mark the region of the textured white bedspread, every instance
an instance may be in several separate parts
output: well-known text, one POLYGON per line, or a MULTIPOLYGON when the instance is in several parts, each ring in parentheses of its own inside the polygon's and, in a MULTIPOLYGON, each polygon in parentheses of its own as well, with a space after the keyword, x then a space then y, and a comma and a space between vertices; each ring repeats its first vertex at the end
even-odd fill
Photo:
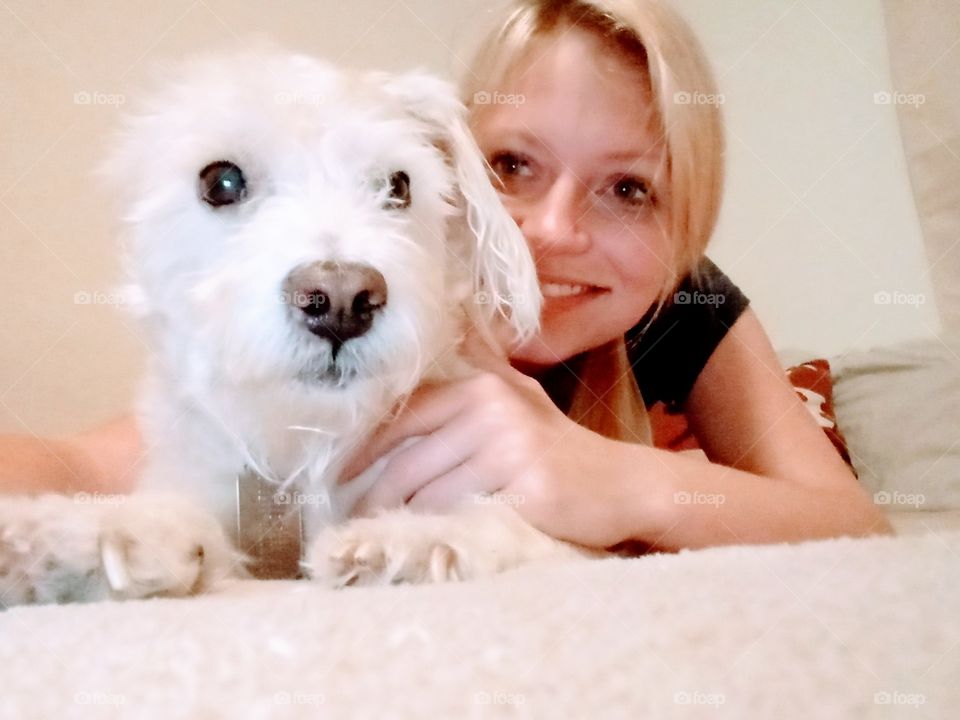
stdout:
POLYGON ((189 599, 12 609, 0 615, 0 718, 256 718, 265 717, 396 718, 805 718, 950 718, 960 711, 960 531, 929 528, 923 535, 757 547, 729 547, 640 558, 550 563, 518 569, 486 582, 329 591, 303 582, 240 582, 214 595, 189 599))

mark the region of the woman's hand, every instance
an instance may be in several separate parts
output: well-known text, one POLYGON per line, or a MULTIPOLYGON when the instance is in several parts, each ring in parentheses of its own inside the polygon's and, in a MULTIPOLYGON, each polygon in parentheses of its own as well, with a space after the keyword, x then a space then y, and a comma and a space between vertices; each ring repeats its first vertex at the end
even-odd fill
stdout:
POLYGON ((623 471, 630 455, 643 448, 609 440, 574 423, 556 407, 537 381, 513 369, 505 359, 486 357, 480 374, 465 380, 420 387, 393 421, 379 431, 347 466, 341 476, 348 482, 378 458, 410 437, 416 439, 389 459, 380 478, 355 507, 354 515, 369 515, 375 508, 406 505, 419 511, 447 511, 474 493, 500 493, 484 501, 511 504, 531 525, 555 537, 591 547, 607 547, 634 536, 637 514, 643 500, 643 488, 624 482, 636 474, 623 471))

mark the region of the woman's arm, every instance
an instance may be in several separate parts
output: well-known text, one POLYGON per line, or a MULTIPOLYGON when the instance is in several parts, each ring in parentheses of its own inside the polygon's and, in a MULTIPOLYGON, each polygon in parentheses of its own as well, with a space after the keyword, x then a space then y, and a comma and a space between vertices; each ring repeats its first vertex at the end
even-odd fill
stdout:
POLYGON ((721 543, 785 541, 835 536, 893 532, 891 526, 863 489, 790 386, 771 345, 752 309, 744 312, 717 347, 694 386, 685 409, 692 428, 710 460, 709 464, 660 450, 637 448, 635 463, 657 478, 660 514, 659 527, 643 537, 665 547, 694 547, 721 543))
POLYGON ((725 336, 702 371, 687 405, 691 423, 712 462, 649 447, 609 440, 575 423, 558 410, 537 382, 500 361, 472 379, 419 388, 396 418, 379 431, 344 470, 342 480, 346 482, 387 452, 397 448, 382 470, 379 481, 359 500, 355 514, 371 514, 378 508, 405 504, 420 511, 445 511, 473 492, 500 492, 531 525, 552 536, 590 547, 609 547, 633 540, 659 550, 733 543, 765 543, 887 532, 891 527, 864 492, 789 385, 757 321, 748 310, 725 336), (400 442, 419 438, 402 449, 400 442))
POLYGON ((142 441, 135 416, 123 417, 92 430, 65 438, 43 438, 36 436, 0 435, 0 493, 13 494, 70 493, 82 492, 119 493, 131 492, 136 483, 138 463, 142 455, 142 441))
POLYGON ((626 477, 633 477, 634 491, 628 491, 624 517, 638 518, 642 522, 624 530, 628 537, 660 551, 728 544, 752 544, 788 542, 844 536, 862 536, 892 532, 889 523, 859 486, 818 487, 790 480, 760 475, 711 463, 679 453, 641 446, 626 446, 620 459, 626 477))

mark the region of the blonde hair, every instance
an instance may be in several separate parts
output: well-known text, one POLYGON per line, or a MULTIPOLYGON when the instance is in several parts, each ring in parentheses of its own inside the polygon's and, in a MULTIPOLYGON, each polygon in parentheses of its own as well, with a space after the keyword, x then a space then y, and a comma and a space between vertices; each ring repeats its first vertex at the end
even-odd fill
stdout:
MULTIPOLYGON (((637 90, 649 92, 655 121, 663 137, 666 192, 659 195, 667 205, 665 226, 673 275, 660 290, 656 309, 647 328, 666 304, 678 276, 695 275, 717 220, 722 195, 724 139, 715 81, 700 44, 684 20, 661 0, 515 0, 502 23, 487 37, 460 86, 472 120, 483 106, 472 102, 478 93, 498 88, 535 38, 576 27, 593 33, 624 58, 642 67, 648 86, 637 90)), ((553 374, 543 386, 573 420, 606 436, 627 441, 650 442, 649 421, 621 336, 566 362, 563 375, 553 374)))

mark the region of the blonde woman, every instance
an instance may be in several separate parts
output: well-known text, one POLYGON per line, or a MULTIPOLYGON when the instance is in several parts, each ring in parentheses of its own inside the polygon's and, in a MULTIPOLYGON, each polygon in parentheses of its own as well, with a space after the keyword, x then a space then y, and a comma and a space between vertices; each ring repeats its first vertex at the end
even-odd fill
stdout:
MULTIPOLYGON (((723 135, 717 104, 683 101, 717 94, 701 49, 683 22, 661 0, 520 1, 484 46, 463 87, 473 132, 497 179, 503 199, 532 248, 545 297, 541 333, 503 359, 477 355, 486 372, 467 381, 420 389, 396 421, 377 435, 344 473, 344 482, 409 436, 423 436, 392 457, 381 479, 360 502, 358 514, 405 503, 417 509, 445 510, 469 493, 500 491, 533 526, 558 538, 597 548, 627 543, 664 550, 732 543, 761 543, 890 532, 889 525, 789 386, 765 333, 740 290, 703 255, 717 216, 722 187, 723 135), (710 462, 650 447, 647 407, 659 399, 683 410, 710 462), (712 304, 675 302, 680 292, 713 298, 712 304)), ((0 442, 0 491, 58 491, 124 492, 131 489, 142 443, 135 421, 127 419, 61 442, 9 437, 0 442)))
POLYGON ((419 509, 446 510, 467 492, 500 491, 532 525, 555 537, 597 548, 629 543, 660 549, 690 548, 726 543, 758 543, 889 532, 889 525, 793 391, 761 326, 743 294, 703 255, 718 214, 723 180, 723 135, 714 82, 699 45, 684 22, 661 0, 520 0, 486 42, 463 84, 473 133, 497 178, 502 198, 533 250, 545 298, 540 335, 510 353, 509 363, 487 362, 489 373, 470 381, 423 389, 344 474, 348 478, 407 436, 427 435, 391 459, 383 477, 360 504, 359 513, 404 503, 419 509), (645 407, 659 400, 683 409, 710 463, 637 443, 649 439, 645 407), (673 302, 682 292, 713 304, 673 302))

